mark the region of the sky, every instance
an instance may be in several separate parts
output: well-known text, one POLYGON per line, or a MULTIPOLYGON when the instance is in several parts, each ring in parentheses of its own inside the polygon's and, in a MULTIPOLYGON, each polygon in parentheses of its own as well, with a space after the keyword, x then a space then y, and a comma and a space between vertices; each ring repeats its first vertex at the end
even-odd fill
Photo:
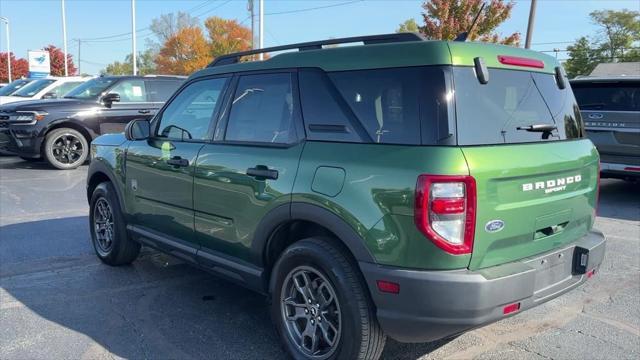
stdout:
MULTIPOLYGON (((265 0, 265 46, 269 46, 339 37, 376 34, 394 32, 400 23, 409 18, 414 18, 421 24, 421 0, 335 0, 331 1, 301 0, 265 0)), ((131 51, 131 0, 66 0, 68 50, 77 65, 79 38, 81 55, 80 67, 83 73, 98 74, 107 64, 117 60, 122 61, 131 51)), ((580 36, 594 36, 598 28, 589 20, 589 12, 596 10, 609 9, 618 10, 623 9, 640 10, 640 0, 538 0, 532 41, 534 50, 552 52, 554 48, 564 49, 580 36)), ((61 0, 0 0, 0 15, 10 20, 11 50, 18 57, 26 58, 28 50, 37 50, 49 44, 63 47, 61 0)), ((202 20, 214 15, 229 19, 235 19, 250 27, 247 0, 136 0, 136 21, 138 50, 143 50, 147 39, 153 39, 148 28, 152 19, 164 14, 179 11, 188 12, 202 20)), ((498 32, 507 35, 517 31, 521 33, 523 45, 531 1, 516 1, 511 17, 499 27, 498 32)), ((6 51, 6 36, 4 24, 0 24, 0 51, 6 51)), ((558 59, 566 58, 566 53, 558 52, 558 59)))

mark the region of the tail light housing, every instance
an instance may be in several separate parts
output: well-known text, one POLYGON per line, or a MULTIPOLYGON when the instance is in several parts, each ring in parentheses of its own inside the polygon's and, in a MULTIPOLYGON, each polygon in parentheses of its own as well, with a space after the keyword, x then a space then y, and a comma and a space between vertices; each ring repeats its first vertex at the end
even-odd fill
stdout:
POLYGON ((437 246, 451 254, 458 255, 471 253, 473 248, 476 214, 476 182, 472 176, 459 176, 429 175, 425 174, 418 177, 415 196, 414 213, 414 220, 417 227, 423 234, 437 246))

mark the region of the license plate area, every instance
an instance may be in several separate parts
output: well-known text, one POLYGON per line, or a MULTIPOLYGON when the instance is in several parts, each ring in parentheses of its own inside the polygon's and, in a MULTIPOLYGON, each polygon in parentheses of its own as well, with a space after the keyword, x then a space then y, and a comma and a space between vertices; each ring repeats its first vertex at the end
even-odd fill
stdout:
POLYGON ((535 280, 534 293, 544 292, 546 290, 571 279, 572 275, 573 259, 573 248, 569 248, 561 250, 532 259, 526 262, 526 264, 535 269, 535 280))

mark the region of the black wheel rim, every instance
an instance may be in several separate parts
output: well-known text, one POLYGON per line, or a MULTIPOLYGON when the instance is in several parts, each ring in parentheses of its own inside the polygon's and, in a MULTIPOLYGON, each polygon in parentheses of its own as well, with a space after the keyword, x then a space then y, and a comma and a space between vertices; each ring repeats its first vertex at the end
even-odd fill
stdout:
POLYGON ((54 139, 52 145, 52 155, 59 163, 67 165, 76 163, 81 159, 85 149, 80 139, 75 135, 68 133, 64 133, 54 139))
POLYGON ((106 199, 101 197, 95 202, 93 212, 93 224, 97 246, 99 251, 104 254, 108 254, 113 246, 114 227, 112 210, 106 199))
POLYGON ((299 266, 290 271, 283 284, 280 298, 282 319, 290 339, 306 357, 317 359, 324 359, 330 357, 338 347, 341 333, 341 314, 339 302, 334 288, 327 278, 317 270, 308 266, 299 266))

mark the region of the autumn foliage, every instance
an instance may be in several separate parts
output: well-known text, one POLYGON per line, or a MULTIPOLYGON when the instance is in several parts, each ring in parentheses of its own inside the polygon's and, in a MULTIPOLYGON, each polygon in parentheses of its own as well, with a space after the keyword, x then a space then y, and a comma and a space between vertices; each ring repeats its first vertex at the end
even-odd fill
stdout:
POLYGON ((216 57, 230 53, 241 51, 250 50, 252 45, 251 30, 241 25, 235 20, 228 20, 213 16, 207 19, 204 24, 209 36, 210 50, 211 60, 216 57))
MULTIPOLYGON (((12 80, 27 76, 28 74, 28 62, 25 58, 16 59, 14 53, 11 53, 11 64, 12 80)), ((8 82, 8 74, 7 72, 8 68, 7 63, 7 52, 0 52, 0 83, 4 83, 8 82)))
MULTIPOLYGON (((424 26, 420 27, 420 31, 430 39, 447 40, 452 40, 459 34, 469 30, 484 1, 480 0, 429 0, 422 5, 424 11, 423 14, 424 26)), ((501 0, 491 0, 480 14, 474 28, 469 35, 468 39, 472 41, 476 40, 511 45, 518 45, 520 38, 520 33, 516 32, 504 38, 495 32, 496 28, 510 17, 514 2, 501 0)))
POLYGON ((173 36, 169 37, 160 50, 155 60, 158 72, 164 74, 188 75, 205 67, 211 60, 209 53, 209 45, 206 40, 200 27, 193 26, 183 28, 176 32, 173 36))
MULTIPOLYGON (((53 45, 49 45, 43 49, 49 52, 50 56, 50 61, 51 69, 50 74, 53 76, 65 76, 64 58, 64 54, 63 50, 53 45)), ((71 76, 77 74, 77 69, 73 62, 73 58, 71 54, 67 53, 67 59, 68 75, 71 76)))

